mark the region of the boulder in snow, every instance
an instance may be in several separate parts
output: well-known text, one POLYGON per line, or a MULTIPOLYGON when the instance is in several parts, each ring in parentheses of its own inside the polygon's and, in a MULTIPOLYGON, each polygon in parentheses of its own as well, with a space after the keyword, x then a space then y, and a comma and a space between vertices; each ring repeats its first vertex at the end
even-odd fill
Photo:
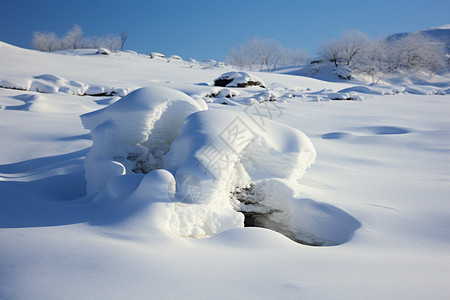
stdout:
POLYGON ((262 80, 245 72, 229 72, 223 74, 214 80, 214 86, 232 87, 236 87, 243 88, 251 86, 258 86, 264 88, 266 87, 262 80))
POLYGON ((150 58, 155 59, 164 59, 165 57, 165 55, 157 52, 152 52, 149 54, 150 58))
POLYGON ((110 50, 109 50, 105 48, 98 48, 97 50, 97 54, 105 55, 109 55, 110 54, 110 50))
POLYGON ((183 61, 182 60, 182 58, 180 56, 176 55, 172 55, 168 58, 171 60, 183 61))

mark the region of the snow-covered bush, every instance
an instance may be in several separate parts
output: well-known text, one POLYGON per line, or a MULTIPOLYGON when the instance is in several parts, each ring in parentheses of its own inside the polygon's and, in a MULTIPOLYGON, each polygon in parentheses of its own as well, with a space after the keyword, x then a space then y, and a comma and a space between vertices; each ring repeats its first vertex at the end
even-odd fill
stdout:
POLYGON ((131 173, 146 173, 162 167, 162 159, 169 150, 171 144, 178 135, 179 128, 183 125, 184 118, 194 112, 207 109, 206 103, 195 100, 181 92, 161 87, 148 87, 136 90, 109 106, 100 110, 85 114, 81 116, 83 126, 91 132, 93 144, 85 160, 85 173, 88 193, 94 193, 102 190, 109 179, 114 176, 131 173))

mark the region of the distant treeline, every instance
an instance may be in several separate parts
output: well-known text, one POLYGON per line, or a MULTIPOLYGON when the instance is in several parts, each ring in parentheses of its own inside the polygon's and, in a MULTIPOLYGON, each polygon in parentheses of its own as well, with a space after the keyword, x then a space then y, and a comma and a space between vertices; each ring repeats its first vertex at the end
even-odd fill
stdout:
POLYGON ((392 74, 402 71, 424 71, 432 75, 449 67, 448 56, 445 50, 445 44, 431 39, 420 33, 412 33, 393 40, 384 39, 376 40, 371 40, 363 33, 353 30, 344 32, 340 38, 325 42, 318 49, 318 57, 313 60, 308 60, 306 52, 282 47, 276 40, 270 39, 254 38, 242 45, 231 50, 226 60, 230 64, 242 69, 255 69, 271 71, 278 67, 303 64, 313 69, 318 69, 327 65, 334 67, 338 75, 343 75, 340 77, 350 78, 352 74, 361 74, 370 76, 373 82, 378 82, 387 74, 392 74))
POLYGON ((84 37, 82 28, 78 25, 75 24, 62 38, 58 37, 54 32, 34 32, 33 34, 32 43, 36 50, 47 52, 59 50, 73 49, 100 48, 106 48, 114 52, 119 50, 123 50, 124 45, 127 38, 127 31, 124 31, 119 34, 111 34, 101 37, 84 37))

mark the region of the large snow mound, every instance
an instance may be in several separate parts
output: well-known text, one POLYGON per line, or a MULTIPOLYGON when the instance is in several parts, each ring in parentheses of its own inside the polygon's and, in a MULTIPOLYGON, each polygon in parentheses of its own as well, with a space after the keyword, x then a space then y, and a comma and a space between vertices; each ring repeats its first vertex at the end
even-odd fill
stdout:
POLYGON ((107 107, 81 116, 83 126, 91 132, 93 144, 85 160, 85 173, 88 193, 98 192, 102 190, 109 179, 114 176, 132 173, 148 173, 153 170, 161 167, 162 158, 169 150, 170 145, 176 137, 185 117, 194 112, 207 109, 206 103, 195 100, 181 92, 161 87, 147 87, 136 90, 107 107))
POLYGON ((169 204, 161 206, 159 222, 142 219, 142 225, 148 224, 183 237, 198 238, 209 237, 228 230, 248 226, 266 227, 277 231, 298 242, 313 245, 335 245, 347 242, 360 225, 357 220, 335 207, 299 197, 295 192, 298 188, 298 181, 315 160, 316 154, 314 147, 308 137, 300 131, 272 120, 273 114, 264 115, 262 111, 269 109, 267 103, 257 103, 241 112, 216 110, 207 110, 206 103, 195 100, 181 92, 159 87, 146 87, 133 92, 107 107, 81 116, 83 126, 91 131, 93 144, 85 160, 85 174, 88 194, 99 193, 95 200, 135 201, 137 192, 142 203, 151 203, 155 193, 161 196, 169 204), (141 178, 154 178, 155 172, 165 172, 163 183, 154 188, 150 181, 141 178), (135 173, 146 173, 145 177, 135 173))
MULTIPOLYGON (((280 179, 285 182, 296 182, 314 161, 316 155, 314 147, 306 135, 299 131, 271 120, 243 112, 209 110, 195 113, 186 118, 186 124, 181 128, 179 137, 172 143, 171 149, 164 159, 164 168, 174 174, 176 181, 176 192, 174 199, 188 205, 177 205, 172 230, 179 235, 193 237, 207 237, 232 228, 244 226, 244 217, 240 212, 244 211, 270 214, 272 210, 266 202, 266 210, 262 212, 262 205, 258 205, 250 200, 241 202, 239 198, 243 191, 251 189, 261 181, 280 179)), ((289 215, 289 202, 282 207, 283 214, 289 215)), ((281 183, 284 189, 289 190, 287 186, 281 183)), ((275 200, 273 206, 280 205, 275 200)))

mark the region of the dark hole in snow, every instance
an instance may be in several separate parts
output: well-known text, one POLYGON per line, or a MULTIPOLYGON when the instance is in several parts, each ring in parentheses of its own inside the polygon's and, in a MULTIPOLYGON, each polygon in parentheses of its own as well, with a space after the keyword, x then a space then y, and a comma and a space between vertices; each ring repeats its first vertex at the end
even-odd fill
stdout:
POLYGON ((291 230, 288 225, 282 223, 274 221, 271 217, 272 214, 283 213, 282 209, 268 207, 260 202, 264 202, 264 194, 257 190, 252 183, 249 187, 243 188, 237 188, 233 195, 241 204, 241 208, 240 212, 244 214, 244 227, 259 227, 273 230, 284 235, 295 242, 305 245, 314 246, 322 246, 327 243, 318 239, 314 239, 308 234, 307 239, 302 239, 291 230))
POLYGON ((217 79, 214 84, 216 86, 220 86, 225 87, 234 80, 232 79, 217 79))
POLYGON ((313 243, 302 240, 296 238, 294 233, 289 229, 289 227, 283 224, 273 221, 269 219, 268 214, 263 214, 251 212, 243 212, 245 218, 244 223, 244 227, 258 227, 270 229, 280 233, 284 235, 290 239, 296 242, 304 245, 315 246, 322 246, 326 243, 322 242, 313 242, 313 243))

